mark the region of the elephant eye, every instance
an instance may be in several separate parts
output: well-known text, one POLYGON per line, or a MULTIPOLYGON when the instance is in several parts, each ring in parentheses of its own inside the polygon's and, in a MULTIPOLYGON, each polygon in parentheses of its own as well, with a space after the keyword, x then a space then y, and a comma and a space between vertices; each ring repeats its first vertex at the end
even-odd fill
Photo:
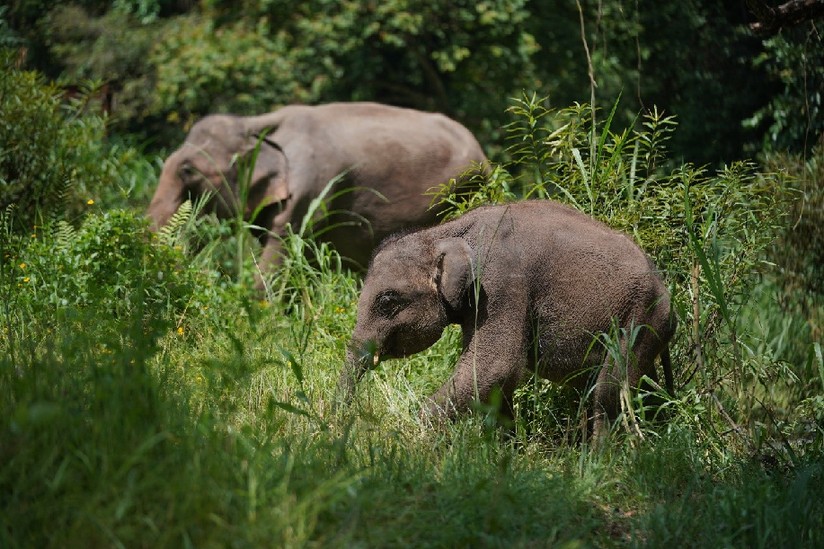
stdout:
POLYGON ((395 291, 388 291, 380 294, 375 301, 375 308, 379 314, 390 318, 396 316, 408 303, 408 301, 395 291))
POLYGON ((178 170, 178 173, 181 178, 185 180, 191 180, 197 173, 196 169, 191 163, 186 162, 181 165, 178 170))

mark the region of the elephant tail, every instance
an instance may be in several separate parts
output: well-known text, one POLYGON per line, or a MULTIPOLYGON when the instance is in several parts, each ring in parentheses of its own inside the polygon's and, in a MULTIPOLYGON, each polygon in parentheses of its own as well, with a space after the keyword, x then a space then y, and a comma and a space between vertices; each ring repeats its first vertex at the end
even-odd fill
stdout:
POLYGON ((671 360, 669 346, 667 343, 660 355, 664 374, 666 389, 671 397, 675 397, 673 375, 671 365, 671 360))

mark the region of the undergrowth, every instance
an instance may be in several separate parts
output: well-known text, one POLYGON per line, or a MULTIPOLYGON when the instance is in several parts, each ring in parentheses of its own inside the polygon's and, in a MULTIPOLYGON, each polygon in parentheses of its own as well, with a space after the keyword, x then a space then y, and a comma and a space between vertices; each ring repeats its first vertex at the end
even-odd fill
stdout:
POLYGON ((668 163, 665 146, 676 122, 655 111, 641 115, 633 128, 613 129, 611 114, 595 127, 586 104, 555 111, 538 98, 525 96, 512 107, 512 163, 496 168, 490 184, 476 196, 449 198, 459 210, 490 201, 548 197, 569 203, 632 235, 654 259, 673 294, 680 325, 672 350, 678 391, 665 404, 665 420, 648 418, 639 400, 630 401, 633 423, 617 422, 609 441, 597 449, 581 443, 578 395, 540 380, 531 380, 518 392, 518 421, 509 435, 489 425, 484 408, 452 425, 435 427, 418 418, 419 403, 448 377, 460 351, 460 330, 451 327, 434 347, 406 360, 389 362, 364 378, 352 408, 335 410, 335 387, 355 315, 359 282, 332 251, 306 238, 303 228, 288 237, 284 247, 292 252, 271 282, 265 302, 246 291, 253 278, 255 249, 242 223, 222 223, 197 215, 199 204, 187 205, 166 230, 153 237, 141 215, 123 209, 92 213, 77 225, 54 219, 33 235, 17 232, 12 210, 2 214, 0 252, 0 543, 4 547, 147 546, 464 546, 819 546, 824 544, 824 455, 822 426, 824 358, 804 309, 791 309, 765 253, 787 222, 783 215, 797 197, 778 165, 768 171, 746 162, 718 170, 668 163))

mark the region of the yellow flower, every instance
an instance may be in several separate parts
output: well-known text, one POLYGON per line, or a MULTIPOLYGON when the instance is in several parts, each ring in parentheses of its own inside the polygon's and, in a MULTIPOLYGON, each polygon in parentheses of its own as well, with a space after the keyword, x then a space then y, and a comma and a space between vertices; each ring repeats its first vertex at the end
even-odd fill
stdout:
POLYGON ((177 329, 178 336, 179 335, 184 335, 184 328, 181 326, 180 325, 177 329))
POLYGON ((21 270, 24 270, 27 266, 27 264, 23 262, 19 266, 21 270))
POLYGON ((28 277, 24 277, 23 281, 24 283, 28 283, 30 280, 30 278, 28 277))
POLYGON ((87 205, 94 205, 94 201, 93 199, 89 199, 87 202, 87 205))

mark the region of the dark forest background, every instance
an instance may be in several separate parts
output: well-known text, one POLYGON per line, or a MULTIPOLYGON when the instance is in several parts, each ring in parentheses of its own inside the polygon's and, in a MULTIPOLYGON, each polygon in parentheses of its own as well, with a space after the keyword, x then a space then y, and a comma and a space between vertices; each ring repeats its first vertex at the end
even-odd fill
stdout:
POLYGON ((313 103, 343 100, 369 100, 445 112, 471 127, 493 155, 501 148, 507 100, 528 91, 547 96, 554 107, 591 101, 585 37, 594 75, 596 104, 608 108, 620 96, 620 113, 626 123, 651 106, 676 117, 681 126, 671 146, 676 160, 714 164, 753 157, 764 151, 806 152, 819 140, 824 124, 820 106, 824 92, 824 46, 816 23, 806 22, 756 34, 752 29, 755 2, 698 0, 675 2, 608 0, 581 3, 568 0, 407 1, 271 0, 126 0, 59 3, 37 0, 14 0, 0 11, 0 44, 17 50, 17 63, 59 83, 68 93, 95 87, 109 114, 109 135, 136 139, 151 151, 175 145, 194 120, 210 112, 261 113, 294 102, 313 103))

